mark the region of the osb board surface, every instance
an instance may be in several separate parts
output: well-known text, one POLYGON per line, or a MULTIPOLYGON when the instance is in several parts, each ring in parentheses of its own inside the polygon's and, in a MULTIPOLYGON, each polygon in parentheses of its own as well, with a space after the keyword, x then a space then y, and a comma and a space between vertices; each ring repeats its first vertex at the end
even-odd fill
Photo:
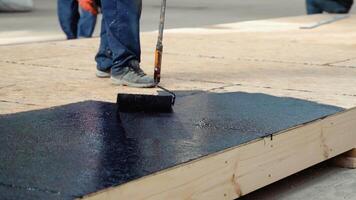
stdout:
MULTIPOLYGON (((211 26, 200 29, 184 29, 168 30, 165 36, 165 52, 163 60, 162 78, 162 85, 174 90, 231 91, 240 90, 267 93, 272 95, 296 97, 349 108, 356 105, 355 77, 356 73, 356 66, 354 62, 355 37, 356 29, 349 24, 354 24, 356 18, 352 17, 338 22, 310 30, 300 30, 300 26, 309 24, 330 17, 322 15, 266 20, 211 26)), ((72 41, 63 41, 4 46, 0 46, 0 68, 2 72, 0 76, 0 113, 10 113, 48 107, 76 102, 80 100, 99 100, 115 102, 116 92, 156 93, 157 89, 142 90, 113 86, 109 80, 97 79, 95 75, 95 63, 93 59, 98 46, 98 38, 72 41)), ((153 58, 156 36, 156 32, 142 33, 142 65, 147 73, 152 73, 153 58)))

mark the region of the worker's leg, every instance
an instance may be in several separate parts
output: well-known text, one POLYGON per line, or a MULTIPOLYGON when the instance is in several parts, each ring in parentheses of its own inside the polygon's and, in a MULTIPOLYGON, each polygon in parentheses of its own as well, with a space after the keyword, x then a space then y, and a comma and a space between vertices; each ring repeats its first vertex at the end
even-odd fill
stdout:
POLYGON ((350 7, 348 7, 337 1, 331 0, 318 0, 322 2, 321 3, 322 7, 325 12, 332 13, 341 14, 350 12, 349 11, 350 7))
POLYGON ((101 25, 101 31, 100 36, 101 40, 100 41, 100 45, 99 50, 95 58, 95 59, 97 63, 97 70, 98 70, 96 74, 98 77, 103 78, 110 77, 110 70, 113 65, 112 54, 112 52, 109 47, 108 42, 108 41, 105 22, 104 17, 103 17, 101 25))
POLYGON ((307 12, 308 15, 315 14, 319 14, 323 12, 323 10, 321 8, 319 4, 320 4, 320 1, 318 0, 306 0, 306 4, 307 12))
MULTIPOLYGON (((150 87, 154 86, 154 82, 152 78, 147 76, 140 68, 139 63, 141 58, 140 41, 140 31, 139 27, 142 5, 142 0, 102 0, 101 3, 105 26, 107 43, 112 53, 112 58, 113 64, 111 68, 111 79, 115 84, 132 86, 135 87, 150 87)), ((105 40, 105 37, 101 37, 101 40, 105 40)))
POLYGON ((97 18, 97 14, 93 14, 85 10, 79 6, 80 19, 78 25, 78 37, 82 37, 86 38, 91 37, 94 31, 96 23, 97 18))
POLYGON ((73 39, 77 38, 77 28, 79 19, 78 4, 77 0, 58 0, 58 4, 57 9, 60 25, 67 37, 67 39, 73 39))
POLYGON ((106 26, 107 36, 108 43, 110 48, 113 53, 113 60, 112 73, 116 73, 120 71, 120 67, 121 68, 127 65, 130 60, 135 60, 140 61, 141 52, 140 49, 139 26, 140 21, 141 9, 142 4, 141 0, 102 0, 102 7, 105 25, 106 26))

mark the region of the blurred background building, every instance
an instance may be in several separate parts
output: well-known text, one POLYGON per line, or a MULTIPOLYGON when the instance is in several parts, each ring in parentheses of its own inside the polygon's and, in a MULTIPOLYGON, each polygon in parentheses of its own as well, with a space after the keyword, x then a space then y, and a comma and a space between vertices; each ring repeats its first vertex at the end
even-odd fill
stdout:
POLYGON ((0 0, 0 11, 5 12, 16 12, 27 11, 31 11, 33 7, 33 1, 31 0, 0 0))

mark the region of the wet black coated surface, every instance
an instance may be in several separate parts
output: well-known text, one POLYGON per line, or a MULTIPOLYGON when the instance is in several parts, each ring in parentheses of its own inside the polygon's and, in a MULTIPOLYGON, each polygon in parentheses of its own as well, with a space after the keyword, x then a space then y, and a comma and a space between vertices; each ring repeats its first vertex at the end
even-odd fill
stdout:
POLYGON ((109 187, 119 185, 137 178, 234 146, 307 122, 341 111, 343 109, 295 99, 274 97, 262 94, 234 93, 217 94, 205 93, 190 95, 186 92, 178 95, 176 106, 173 113, 150 114, 138 113, 120 113, 118 118, 115 104, 103 102, 89 101, 48 109, 0 116, 0 199, 71 199, 109 187))

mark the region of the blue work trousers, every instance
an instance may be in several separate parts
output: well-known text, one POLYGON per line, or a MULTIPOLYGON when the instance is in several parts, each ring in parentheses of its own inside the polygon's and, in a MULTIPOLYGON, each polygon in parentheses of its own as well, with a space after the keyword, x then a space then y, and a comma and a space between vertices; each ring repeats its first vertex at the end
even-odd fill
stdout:
POLYGON ((306 0, 307 8, 307 14, 319 14, 324 12, 331 13, 340 13, 338 14, 344 13, 348 13, 350 9, 350 7, 346 6, 335 0, 306 0))
POLYGON ((134 60, 140 61, 141 57, 140 38, 140 21, 142 6, 142 0, 101 0, 101 6, 103 17, 100 37, 101 37, 99 50, 96 56, 97 68, 102 71, 111 71, 111 75, 120 74, 120 70, 124 67, 127 66, 129 61, 134 60))
POLYGON ((91 37, 95 28, 97 16, 89 12, 82 9, 78 4, 77 0, 58 0, 58 4, 57 9, 60 25, 67 37, 67 39, 86 38, 91 37))

